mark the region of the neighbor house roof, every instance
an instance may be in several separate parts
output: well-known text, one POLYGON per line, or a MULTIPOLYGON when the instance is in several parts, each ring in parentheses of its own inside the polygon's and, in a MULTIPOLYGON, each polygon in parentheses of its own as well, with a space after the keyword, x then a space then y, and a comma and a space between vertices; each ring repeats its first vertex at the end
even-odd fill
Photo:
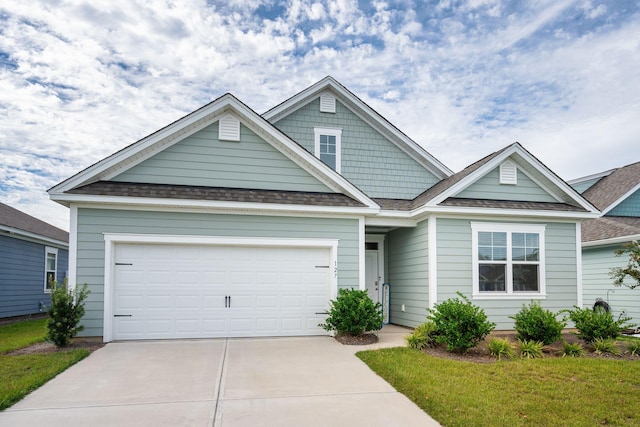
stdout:
POLYGON ((610 210, 626 198, 626 197, 640 188, 640 161, 615 170, 608 175, 604 177, 582 194, 599 209, 605 213, 610 210))
POLYGON ((22 237, 43 238, 46 240, 51 240, 63 243, 68 243, 69 239, 69 233, 5 204, 0 203, 0 230, 7 233, 21 235, 22 237))
POLYGON ((582 223, 582 239, 583 243, 595 242, 608 243, 619 243, 623 241, 627 241, 640 238, 640 217, 609 217, 605 216, 597 219, 587 220, 582 223))

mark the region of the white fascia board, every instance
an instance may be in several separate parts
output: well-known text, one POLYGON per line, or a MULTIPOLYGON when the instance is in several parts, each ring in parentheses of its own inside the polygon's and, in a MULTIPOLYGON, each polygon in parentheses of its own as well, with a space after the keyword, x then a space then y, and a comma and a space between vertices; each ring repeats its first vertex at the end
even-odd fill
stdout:
POLYGON ((368 226, 391 227, 415 227, 418 225, 416 220, 404 217, 387 217, 376 216, 372 217, 365 217, 365 225, 368 226))
POLYGON ((62 241, 37 234, 16 228, 3 225, 0 225, 0 231, 6 232, 8 237, 14 238, 18 239, 46 245, 53 245, 64 248, 64 249, 68 249, 69 245, 67 242, 62 241))
POLYGON ((276 107, 266 112, 261 116, 270 121, 278 119, 298 104, 306 104, 312 98, 329 88, 334 92, 343 103, 347 102, 351 104, 351 110, 360 118, 371 126, 387 136, 391 136, 390 141, 423 166, 440 178, 451 176, 453 172, 418 144, 389 123, 386 119, 354 95, 348 91, 332 77, 328 76, 315 84, 300 92, 276 107))
POLYGON ((375 215, 379 209, 367 207, 348 207, 281 204, 200 200, 135 197, 117 196, 104 196, 69 194, 51 196, 53 200, 58 202, 110 206, 114 208, 127 206, 150 207, 169 207, 204 210, 237 211, 272 211, 333 214, 356 215, 375 215))
POLYGON ((634 193, 639 190, 640 190, 640 183, 636 185, 619 198, 605 209, 602 212, 603 217, 605 215, 625 200, 634 193))
POLYGON ((614 168, 603 172, 597 173, 590 175, 573 179, 567 181, 568 184, 573 185, 586 181, 588 181, 593 179, 606 177, 616 170, 618 169, 614 168))
POLYGON ((413 211, 411 217, 418 218, 431 213, 436 213, 440 215, 445 214, 452 214, 468 216, 470 215, 493 216, 506 216, 522 218, 526 217, 545 218, 543 217, 552 218, 583 219, 592 219, 601 217, 598 213, 584 212, 558 211, 531 210, 515 209, 489 208, 465 207, 436 206, 424 206, 413 211))
POLYGON ((586 242, 582 242, 582 248, 586 248, 593 247, 614 245, 626 243, 636 240, 636 241, 640 240, 640 234, 633 234, 635 235, 630 235, 617 237, 613 238, 598 240, 586 242))

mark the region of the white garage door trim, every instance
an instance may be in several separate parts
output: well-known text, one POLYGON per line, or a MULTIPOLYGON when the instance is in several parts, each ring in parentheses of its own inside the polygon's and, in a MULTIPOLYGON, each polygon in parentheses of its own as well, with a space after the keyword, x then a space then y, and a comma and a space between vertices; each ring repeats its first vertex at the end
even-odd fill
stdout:
POLYGON ((330 298, 335 299, 337 292, 337 259, 338 239, 273 238, 241 237, 207 236, 163 235, 104 233, 105 246, 104 295, 103 342, 109 342, 113 340, 113 330, 112 326, 113 310, 114 275, 114 258, 116 243, 143 243, 194 245, 270 247, 325 248, 330 250, 330 261, 334 271, 330 276, 330 298))

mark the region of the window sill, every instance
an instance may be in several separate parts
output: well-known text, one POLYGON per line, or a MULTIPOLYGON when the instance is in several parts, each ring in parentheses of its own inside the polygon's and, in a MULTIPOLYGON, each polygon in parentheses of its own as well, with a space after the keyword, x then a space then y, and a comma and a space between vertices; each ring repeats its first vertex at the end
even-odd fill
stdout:
POLYGON ((473 294, 473 300, 541 300, 547 298, 547 294, 537 293, 483 293, 481 294, 473 294))

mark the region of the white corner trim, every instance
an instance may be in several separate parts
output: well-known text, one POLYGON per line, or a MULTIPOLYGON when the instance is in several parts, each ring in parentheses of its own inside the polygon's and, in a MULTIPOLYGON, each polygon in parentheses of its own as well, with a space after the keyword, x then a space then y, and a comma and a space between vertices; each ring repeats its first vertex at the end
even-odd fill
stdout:
POLYGON ((109 342, 113 340, 113 305, 115 253, 116 244, 123 243, 177 244, 225 246, 281 247, 320 248, 330 249, 330 261, 333 266, 333 272, 330 276, 330 299, 335 299, 337 295, 338 271, 338 251, 339 239, 276 238, 248 237, 204 236, 178 235, 141 234, 103 233, 105 244, 104 267, 104 291, 103 342, 109 342))
POLYGON ((365 249, 366 238, 365 229, 365 221, 363 216, 358 219, 358 247, 359 269, 359 276, 358 285, 360 290, 366 290, 366 280, 365 275, 366 271, 365 260, 366 262, 365 249))
POLYGON ((438 286, 437 279, 438 275, 437 268, 438 263, 437 260, 437 217, 433 215, 428 217, 428 273, 429 299, 428 308, 433 309, 438 300, 438 286))
POLYGON ((575 242, 576 248, 576 252, 577 290, 577 306, 582 308, 583 304, 583 268, 582 259, 581 236, 581 223, 577 221, 575 231, 576 235, 575 242))
POLYGON ((73 203, 70 207, 70 221, 69 244, 68 284, 69 289, 76 289, 77 285, 77 237, 78 207, 73 203))

